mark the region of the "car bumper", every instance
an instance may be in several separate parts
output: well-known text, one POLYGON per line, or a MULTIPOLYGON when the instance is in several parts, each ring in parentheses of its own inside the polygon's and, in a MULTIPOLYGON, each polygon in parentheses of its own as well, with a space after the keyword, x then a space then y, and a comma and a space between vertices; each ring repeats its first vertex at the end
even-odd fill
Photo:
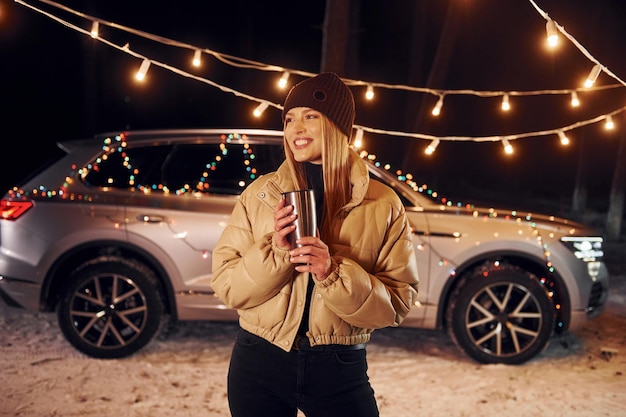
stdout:
POLYGON ((40 286, 36 284, 16 279, 9 278, 5 276, 0 275, 0 297, 9 305, 15 307, 20 307, 28 310, 37 311, 39 310, 40 286))
POLYGON ((590 320, 595 318, 601 314, 606 306, 608 301, 609 293, 610 274, 605 264, 601 263, 599 267, 597 275, 593 279, 593 283, 587 297, 586 309, 576 309, 572 310, 568 329, 571 331, 576 331, 580 329, 590 320))

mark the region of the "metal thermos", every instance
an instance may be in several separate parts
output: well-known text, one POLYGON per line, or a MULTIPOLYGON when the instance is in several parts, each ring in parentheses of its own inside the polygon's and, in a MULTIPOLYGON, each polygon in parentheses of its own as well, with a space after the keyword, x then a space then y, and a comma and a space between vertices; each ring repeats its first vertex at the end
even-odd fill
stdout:
POLYGON ((315 236, 317 227, 316 208, 314 192, 311 188, 306 190, 299 190, 282 193, 287 205, 292 205, 294 208, 292 214, 296 214, 297 216, 294 222, 296 229, 286 237, 293 248, 301 246, 295 243, 298 238, 306 236, 315 236))

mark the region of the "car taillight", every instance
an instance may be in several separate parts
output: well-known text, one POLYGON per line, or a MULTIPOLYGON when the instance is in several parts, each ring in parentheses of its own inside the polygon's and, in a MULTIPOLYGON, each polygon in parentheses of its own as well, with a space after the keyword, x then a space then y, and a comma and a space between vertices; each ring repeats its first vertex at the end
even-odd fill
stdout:
POLYGON ((33 201, 20 201, 0 200, 0 211, 2 219, 11 220, 15 220, 21 216, 33 206, 33 201))

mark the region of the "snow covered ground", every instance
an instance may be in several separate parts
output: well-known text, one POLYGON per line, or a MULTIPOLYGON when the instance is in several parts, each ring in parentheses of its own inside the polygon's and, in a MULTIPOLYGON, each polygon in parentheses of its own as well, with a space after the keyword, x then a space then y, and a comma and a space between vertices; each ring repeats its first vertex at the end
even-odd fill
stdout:
MULTIPOLYGON (((445 335, 437 332, 408 329, 387 329, 376 331, 368 348, 370 375, 382 416, 400 417, 413 415, 432 416, 565 416, 569 417, 626 416, 626 267, 609 264, 612 277, 609 305, 602 316, 588 323, 580 333, 555 337, 547 349, 535 359, 521 366, 480 365, 465 357, 445 335)), ((169 327, 162 335, 133 357, 116 360, 95 360, 78 353, 62 337, 54 315, 28 312, 11 308, 0 301, 0 416, 50 417, 55 416, 107 417, 128 416, 228 416, 226 377, 231 348, 237 329, 235 323, 185 322, 169 327)), ((613 256, 618 260, 626 257, 626 251, 613 256)))

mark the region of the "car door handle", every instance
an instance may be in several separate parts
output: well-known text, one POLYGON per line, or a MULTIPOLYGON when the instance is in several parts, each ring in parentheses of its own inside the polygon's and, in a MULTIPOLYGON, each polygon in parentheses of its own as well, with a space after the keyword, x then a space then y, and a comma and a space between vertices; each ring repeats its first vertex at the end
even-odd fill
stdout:
POLYGON ((166 217, 158 215, 152 215, 146 214, 144 215, 140 214, 136 216, 137 220, 138 220, 145 223, 159 223, 164 222, 166 221, 166 217))

